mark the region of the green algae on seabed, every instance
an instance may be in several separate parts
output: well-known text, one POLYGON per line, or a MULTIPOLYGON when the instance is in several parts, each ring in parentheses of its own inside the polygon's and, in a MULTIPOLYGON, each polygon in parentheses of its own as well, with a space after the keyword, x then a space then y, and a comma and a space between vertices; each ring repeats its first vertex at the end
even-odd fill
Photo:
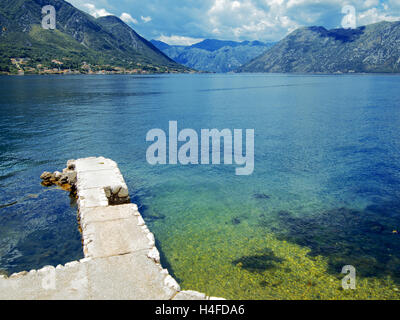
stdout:
POLYGON ((399 222, 400 213, 395 205, 391 205, 391 210, 378 210, 379 208, 370 206, 362 211, 343 208, 334 209, 303 217, 296 217, 287 212, 282 211, 272 218, 264 215, 260 217, 260 224, 267 228, 275 220, 273 231, 278 239, 290 241, 304 247, 310 248, 309 256, 325 256, 328 260, 328 271, 333 275, 345 265, 352 265, 356 267, 359 277, 381 278, 389 275, 395 282, 400 284, 400 237, 395 229, 399 222))
MULTIPOLYGON (((280 212, 267 212, 262 208, 253 208, 246 213, 239 208, 226 205, 223 200, 218 204, 212 201, 204 202, 200 196, 189 203, 178 203, 166 193, 160 195, 152 205, 153 209, 162 212, 163 208, 174 208, 175 214, 165 209, 163 213, 165 217, 162 221, 158 220, 151 221, 149 226, 155 233, 166 264, 184 289, 198 290, 212 296, 220 296, 230 299, 400 299, 399 283, 389 269, 388 273, 379 272, 374 275, 365 273, 365 265, 360 265, 356 290, 343 290, 341 269, 344 265, 364 261, 358 256, 349 263, 344 263, 349 255, 341 255, 340 251, 330 250, 329 244, 340 236, 340 230, 335 229, 352 215, 355 211, 338 209, 316 216, 316 222, 309 218, 301 218, 280 212), (325 223, 313 233, 311 228, 325 219, 325 223), (339 257, 343 258, 337 263, 332 262, 339 257), (174 206, 170 206, 170 201, 174 201, 174 206), (302 232, 295 228, 305 228, 302 232), (303 242, 309 236, 308 243, 303 242), (328 238, 328 244, 323 243, 328 238), (337 217, 338 212, 343 215, 337 217)), ((351 235, 355 228, 360 227, 365 233, 365 227, 370 226, 373 233, 377 231, 369 215, 365 220, 357 219, 344 225, 347 242, 340 248, 362 245, 358 241, 364 241, 364 237, 358 238, 352 244, 351 235)), ((368 262, 375 257, 382 244, 368 249, 369 257, 368 262)), ((397 219, 385 219, 379 217, 385 229, 397 219)), ((396 261, 392 260, 396 266, 400 266, 396 261)))
MULTIPOLYGON (((198 290, 214 296, 222 296, 229 299, 400 299, 400 294, 395 291, 396 285, 389 277, 379 279, 375 278, 359 278, 357 282, 357 290, 344 291, 341 287, 341 280, 343 276, 340 271, 335 275, 328 273, 328 260, 321 256, 309 257, 310 250, 288 242, 278 240, 271 234, 266 234, 264 239, 248 237, 241 240, 229 237, 229 233, 233 234, 236 230, 229 226, 202 232, 185 232, 180 236, 176 235, 171 244, 173 251, 163 247, 162 249, 167 251, 174 273, 181 282, 182 288, 198 290), (269 252, 265 260, 263 252, 269 252)), ((252 228, 246 226, 247 231, 251 232, 252 228)))

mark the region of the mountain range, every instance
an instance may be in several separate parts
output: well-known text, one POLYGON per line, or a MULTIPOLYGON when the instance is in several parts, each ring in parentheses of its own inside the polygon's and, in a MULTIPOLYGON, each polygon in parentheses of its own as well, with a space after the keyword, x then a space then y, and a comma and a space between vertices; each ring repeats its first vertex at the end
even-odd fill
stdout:
POLYGON ((188 46, 169 45, 161 41, 151 39, 151 43, 172 59, 177 62, 188 67, 201 71, 214 72, 221 73, 233 71, 239 67, 264 53, 275 43, 265 43, 258 41, 245 41, 241 42, 217 40, 213 39, 207 39, 198 43, 188 46))
POLYGON ((110 71, 139 73, 158 72, 189 72, 189 69, 175 62, 160 51, 152 44, 143 38, 116 16, 106 16, 97 19, 77 9, 67 2, 62 0, 1 0, 0 5, 0 71, 7 72, 23 71, 35 73, 47 70, 74 70, 78 72, 110 71), (53 5, 56 10, 56 30, 46 30, 42 28, 42 7, 46 5, 53 5))
POLYGON ((328 30, 323 27, 307 27, 296 30, 290 34, 265 53, 237 69, 237 72, 315 73, 400 73, 400 21, 396 22, 382 22, 360 27, 356 29, 336 29, 328 30))
POLYGON ((64 0, 0 0, 0 73, 12 74, 19 73, 159 73, 195 72, 193 69, 210 72, 262 72, 291 73, 400 73, 400 22, 382 22, 353 29, 336 29, 328 30, 323 27, 309 27, 297 29, 277 43, 265 43, 257 41, 247 41, 239 42, 208 39, 189 46, 177 46, 154 40, 150 42, 139 35, 119 18, 114 16, 95 18, 88 14, 77 9, 64 0), (42 8, 48 4, 56 8, 56 30, 46 30, 42 28, 42 8))

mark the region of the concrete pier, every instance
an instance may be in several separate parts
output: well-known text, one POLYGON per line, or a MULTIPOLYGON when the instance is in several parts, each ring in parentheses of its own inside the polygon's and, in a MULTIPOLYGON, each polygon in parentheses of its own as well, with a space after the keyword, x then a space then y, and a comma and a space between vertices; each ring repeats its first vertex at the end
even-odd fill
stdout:
POLYGON ((146 225, 135 204, 130 203, 128 188, 115 161, 101 157, 72 160, 68 161, 67 166, 59 176, 76 189, 84 255, 84 259, 57 266, 47 266, 41 269, 14 274, 9 277, 0 276, 0 299, 111 299, 154 300, 196 300, 219 299, 194 291, 181 291, 179 284, 160 263, 160 254, 155 245, 155 238, 146 225))

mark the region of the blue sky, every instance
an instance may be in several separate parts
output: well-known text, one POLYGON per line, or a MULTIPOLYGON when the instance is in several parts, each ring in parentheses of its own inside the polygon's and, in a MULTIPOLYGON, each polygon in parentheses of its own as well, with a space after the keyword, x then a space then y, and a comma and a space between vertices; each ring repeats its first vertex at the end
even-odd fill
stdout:
POLYGON ((145 38, 162 40, 170 44, 190 44, 200 41, 205 38, 210 38, 226 40, 246 40, 277 41, 298 27, 314 25, 319 25, 329 28, 339 27, 344 16, 341 12, 344 5, 352 5, 356 8, 357 25, 364 25, 385 20, 391 21, 400 20, 400 0, 356 0, 350 1, 344 0, 66 0, 76 7, 96 17, 112 14, 118 16, 145 38))

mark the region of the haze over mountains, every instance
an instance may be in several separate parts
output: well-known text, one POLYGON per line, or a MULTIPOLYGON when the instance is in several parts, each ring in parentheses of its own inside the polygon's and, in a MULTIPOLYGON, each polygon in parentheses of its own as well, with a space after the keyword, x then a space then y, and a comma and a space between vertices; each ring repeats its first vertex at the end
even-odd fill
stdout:
POLYGON ((241 42, 217 40, 213 39, 208 39, 190 46, 169 45, 163 42, 155 40, 150 40, 154 45, 169 57, 175 61, 190 68, 201 71, 216 72, 220 73, 229 72, 234 70, 258 56, 266 52, 275 43, 265 43, 257 41, 245 41, 241 42))
POLYGON ((43 68, 73 69, 82 71, 106 69, 117 70, 114 66, 140 73, 145 72, 183 72, 189 70, 167 57, 149 42, 140 36, 120 19, 114 16, 95 18, 77 9, 65 1, 61 0, 1 0, 0 5, 0 71, 11 71, 16 68, 16 63, 11 64, 10 58, 26 58, 17 67, 34 71, 43 68), (46 30, 41 27, 42 15, 42 7, 46 5, 53 5, 56 10, 56 30, 46 30))
POLYGON ((254 59, 237 70, 239 72, 314 73, 347 73, 351 72, 366 73, 400 73, 400 21, 395 22, 382 22, 353 29, 339 29, 327 30, 322 27, 310 27, 298 29, 289 35, 264 54, 254 59))

